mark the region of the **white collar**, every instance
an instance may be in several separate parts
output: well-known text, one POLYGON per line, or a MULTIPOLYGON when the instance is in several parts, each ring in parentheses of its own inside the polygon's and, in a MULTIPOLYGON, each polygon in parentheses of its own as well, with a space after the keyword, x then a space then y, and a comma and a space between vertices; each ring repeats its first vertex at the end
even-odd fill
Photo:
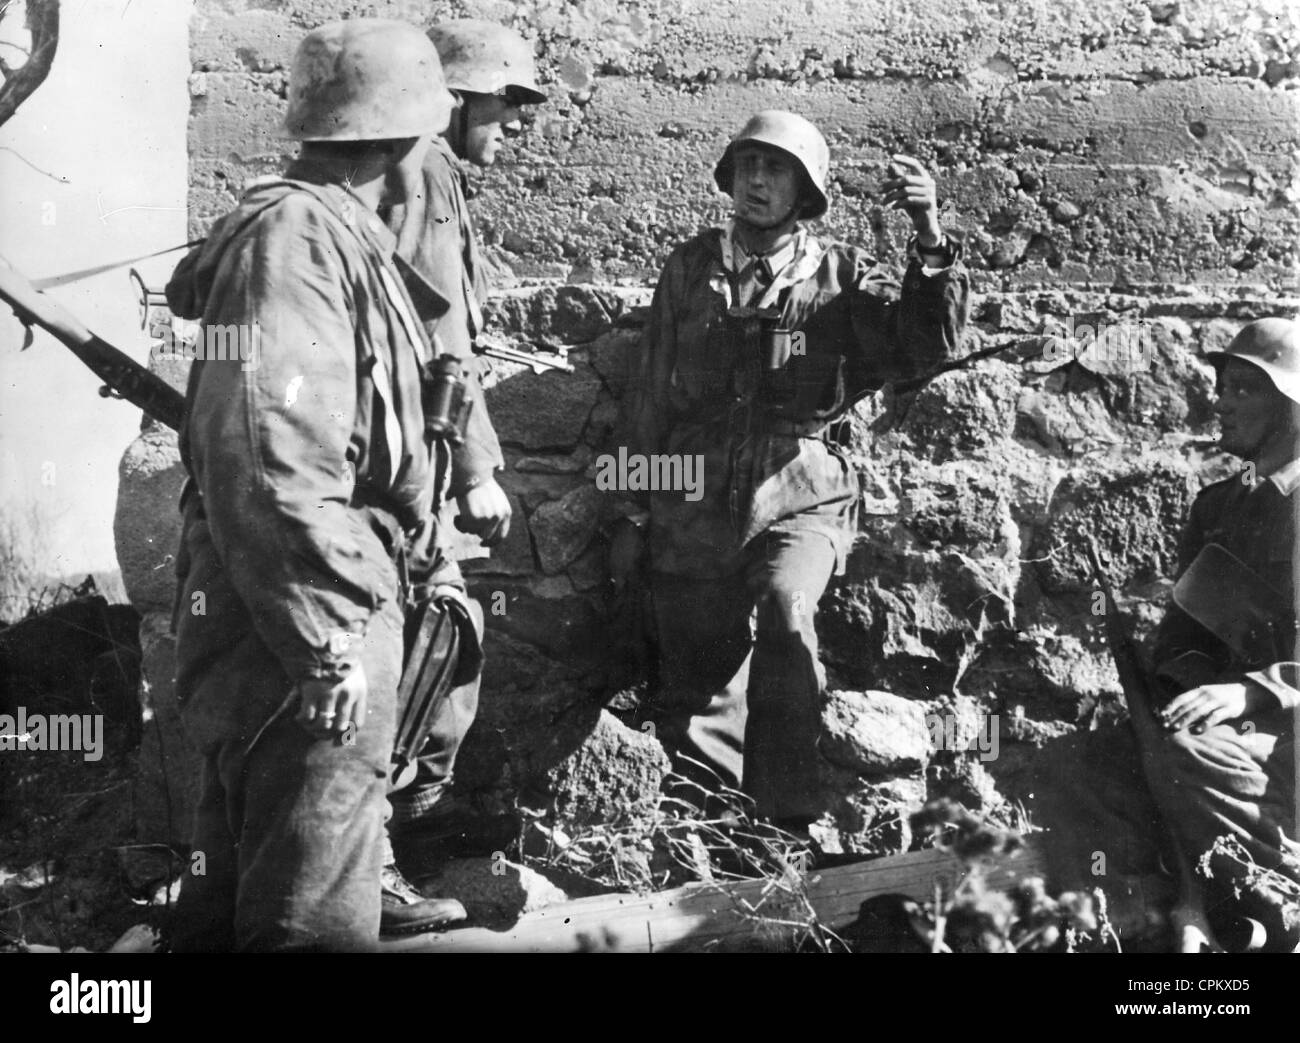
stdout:
POLYGON ((761 257, 765 259, 773 276, 781 273, 794 258, 803 251, 806 234, 802 228, 796 228, 791 237, 781 249, 767 254, 752 254, 734 235, 734 222, 729 222, 728 232, 731 236, 732 250, 729 259, 724 253, 724 263, 730 261, 734 266, 733 271, 743 272, 748 265, 761 257))
MULTIPOLYGON (((800 225, 789 245, 770 258, 774 280, 757 306, 766 307, 776 300, 783 289, 815 274, 826 251, 821 242, 800 225)), ((742 271, 750 256, 734 237, 735 219, 729 219, 722 229, 720 243, 723 268, 730 273, 742 271)), ((736 301, 731 300, 732 292, 727 278, 720 274, 710 280, 711 287, 728 299, 729 304, 734 305, 736 301)))

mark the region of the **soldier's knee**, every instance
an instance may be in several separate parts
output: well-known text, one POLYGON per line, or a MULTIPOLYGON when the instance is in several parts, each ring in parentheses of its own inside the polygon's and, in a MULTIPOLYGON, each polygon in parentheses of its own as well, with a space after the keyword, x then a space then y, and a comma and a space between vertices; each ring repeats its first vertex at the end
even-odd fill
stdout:
POLYGON ((777 587, 764 592, 757 600, 758 629, 761 633, 773 636, 796 637, 811 629, 815 605, 807 605, 806 596, 801 590, 782 587, 777 587))

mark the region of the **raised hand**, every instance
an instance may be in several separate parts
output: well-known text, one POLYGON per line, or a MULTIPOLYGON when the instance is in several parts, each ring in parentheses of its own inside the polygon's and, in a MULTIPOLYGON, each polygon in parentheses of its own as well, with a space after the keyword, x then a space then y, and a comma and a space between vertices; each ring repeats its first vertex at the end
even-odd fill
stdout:
POLYGON ((943 237, 939 222, 935 181, 919 161, 906 155, 897 154, 891 157, 887 178, 881 183, 882 201, 887 208, 904 210, 910 218, 917 233, 919 246, 923 249, 934 249, 941 245, 943 237))

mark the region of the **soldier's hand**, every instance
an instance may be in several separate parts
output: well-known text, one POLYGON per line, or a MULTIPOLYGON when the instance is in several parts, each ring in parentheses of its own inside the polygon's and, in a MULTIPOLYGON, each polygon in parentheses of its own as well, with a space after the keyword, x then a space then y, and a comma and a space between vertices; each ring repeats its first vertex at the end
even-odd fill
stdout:
POLYGON ((1223 722, 1233 720, 1266 708, 1272 695, 1258 684, 1251 683, 1224 683, 1201 686, 1182 693, 1172 700, 1160 715, 1165 727, 1172 732, 1187 727, 1194 734, 1201 734, 1208 728, 1223 722))
POLYGON ((507 496, 494 479, 488 479, 467 492, 457 500, 459 511, 456 526, 464 531, 478 536, 483 544, 490 547, 494 546, 507 536, 510 528, 512 510, 507 496))
POLYGON ((920 162, 909 156, 899 154, 891 157, 887 178, 881 183, 882 201, 887 208, 904 210, 910 218, 917 233, 919 246, 923 249, 937 248, 943 241, 939 220, 935 182, 920 162))
POLYGON ((298 682, 299 708, 296 720, 309 734, 318 739, 342 737, 352 725, 358 729, 363 726, 367 712, 368 686, 364 670, 360 662, 356 660, 351 671, 343 681, 336 681, 309 679, 298 682))

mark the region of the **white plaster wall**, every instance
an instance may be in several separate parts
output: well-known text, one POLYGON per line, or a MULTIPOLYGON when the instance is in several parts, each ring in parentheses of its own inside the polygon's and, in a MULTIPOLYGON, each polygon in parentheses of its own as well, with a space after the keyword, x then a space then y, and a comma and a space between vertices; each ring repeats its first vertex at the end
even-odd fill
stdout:
MULTIPOLYGON (((63 0, 59 48, 48 78, 0 130, 0 253, 31 278, 38 279, 148 253, 185 242, 190 0, 63 0)), ((89 573, 117 573, 112 529, 119 457, 138 429, 141 414, 134 406, 98 396, 99 381, 56 340, 38 331, 33 347, 21 353, 22 329, 7 308, 0 306, 0 557, 1 621, 22 613, 22 581, 79 580, 89 573)), ((128 266, 50 292, 104 338, 145 363, 147 346, 127 277, 128 266)), ((176 253, 137 265, 148 278, 161 283, 182 254, 176 253)))

